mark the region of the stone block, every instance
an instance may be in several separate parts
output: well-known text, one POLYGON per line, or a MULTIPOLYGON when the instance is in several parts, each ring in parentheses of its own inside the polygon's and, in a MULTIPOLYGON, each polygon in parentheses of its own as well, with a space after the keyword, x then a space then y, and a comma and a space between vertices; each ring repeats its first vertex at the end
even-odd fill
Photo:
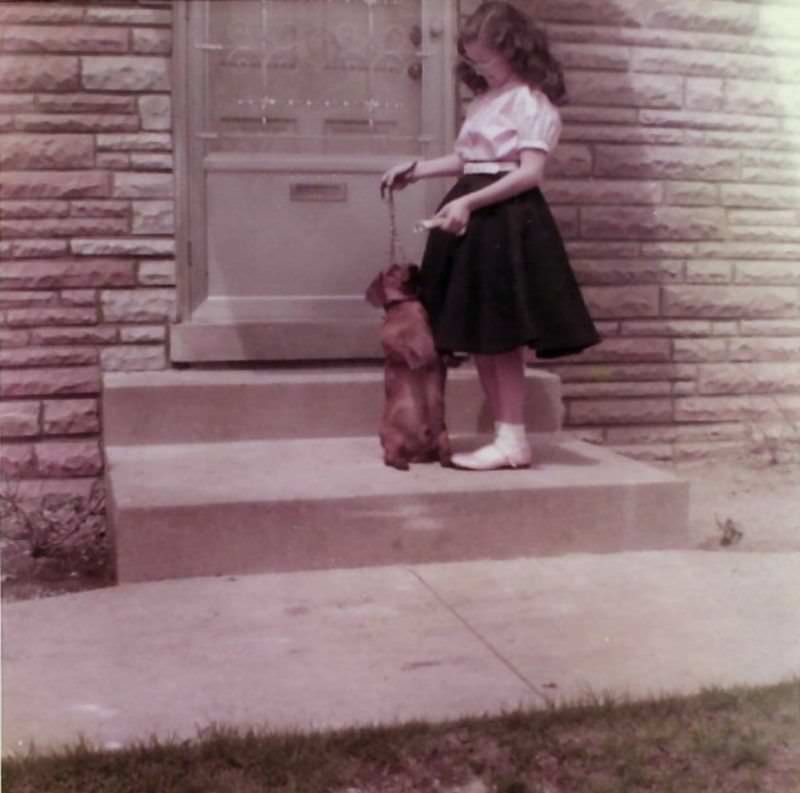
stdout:
POLYGON ((25 237, 35 237, 39 236, 72 238, 76 236, 126 234, 130 231, 129 223, 126 218, 84 218, 32 219, 0 221, 0 235, 7 239, 25 237))
POLYGON ((618 318, 622 319, 653 316, 657 316, 659 312, 659 288, 655 286, 586 286, 582 291, 592 316, 599 318, 618 318))
POLYGON ((788 243, 741 242, 723 241, 709 241, 707 242, 697 243, 692 255, 697 258, 768 260, 795 260, 800 259, 800 245, 788 243))
POLYGON ((0 475, 13 479, 28 477, 34 475, 36 471, 36 462, 33 445, 26 443, 18 443, 4 442, 0 447, 0 475))
POLYGON ((86 9, 86 22, 90 24, 136 26, 162 26, 166 27, 172 25, 172 14, 169 7, 161 8, 133 7, 127 6, 118 7, 108 6, 104 7, 99 4, 86 9))
POLYGON ((633 383, 619 382, 606 382, 596 383, 586 382, 566 384, 562 387, 562 392, 565 399, 589 399, 606 398, 653 397, 670 396, 672 392, 672 384, 668 382, 646 381, 633 383))
POLYGON ((96 115, 80 114, 76 115, 58 114, 19 114, 15 120, 15 125, 18 130, 29 132, 51 132, 56 133, 79 132, 127 132, 139 130, 140 121, 137 115, 120 115, 102 114, 96 115))
POLYGON ((781 362, 755 363, 747 364, 739 362, 728 364, 708 364, 700 367, 698 382, 700 394, 709 395, 754 394, 768 394, 794 392, 800 390, 800 362, 781 362))
POLYGON ((93 308, 71 308, 54 306, 50 307, 19 309, 11 309, 6 314, 6 321, 9 326, 28 327, 56 325, 78 325, 97 324, 97 310, 93 308))
POLYGON ((174 239, 142 237, 133 239, 108 239, 74 238, 70 243, 70 250, 74 255, 91 257, 102 256, 141 256, 170 257, 175 255, 175 243, 174 239))
POLYGON ((730 236, 731 240, 753 241, 768 243, 793 243, 800 242, 800 228, 782 226, 774 227, 763 226, 761 227, 735 227, 730 230, 730 236))
POLYGON ((132 51, 138 54, 151 55, 169 55, 172 50, 172 36, 170 30, 146 28, 134 28, 132 31, 132 51))
POLYGON ((97 399, 81 399, 77 400, 66 399, 44 401, 43 424, 44 433, 48 435, 65 435, 94 434, 100 432, 99 406, 97 399))
POLYGON ((744 286, 718 287, 714 286, 664 286, 663 291, 663 312, 665 316, 695 318, 699 317, 718 318, 730 317, 743 318, 766 318, 793 317, 797 315, 799 302, 797 290, 789 287, 766 287, 744 286))
POLYGON ((13 240, 0 240, 0 261, 6 262, 11 260, 36 259, 43 257, 51 257, 55 258, 64 256, 68 254, 68 242, 59 240, 25 239, 21 238, 13 240))
POLYGON ((760 23, 759 7, 741 3, 710 0, 699 5, 691 0, 669 0, 656 4, 647 4, 643 7, 644 27, 697 32, 734 34, 753 34, 758 30, 760 23))
POLYGON ((560 140, 573 142, 618 143, 623 138, 627 145, 682 145, 684 141, 684 133, 680 130, 643 125, 627 127, 622 129, 615 125, 584 125, 565 128, 560 140))
POLYGON ((116 200, 94 201, 88 200, 86 201, 73 201, 69 203, 69 216, 77 218, 126 218, 130 216, 130 202, 123 200, 116 200))
POLYGON ((166 328, 164 325, 144 326, 135 326, 122 326, 119 330, 119 340, 124 344, 136 344, 159 343, 163 344, 166 340, 166 328))
POLYGON ((716 206, 720 203, 719 188, 718 184, 703 182, 691 182, 671 181, 664 184, 665 196, 665 203, 675 206, 716 206))
POLYGON ((164 345, 125 345, 106 347, 101 352, 101 363, 103 371, 107 372, 116 371, 145 371, 162 370, 167 368, 166 351, 164 345))
MULTIPOLYGON (((732 226, 758 226, 762 225, 775 226, 793 226, 797 224, 798 220, 798 216, 796 212, 788 209, 784 210, 777 209, 773 210, 766 210, 750 209, 740 210, 732 209, 728 211, 728 217, 729 221, 732 226)), ((800 163, 797 168, 800 169, 800 163)))
POLYGON ((131 230, 133 234, 172 235, 175 231, 175 210, 173 201, 137 201, 132 201, 132 225, 131 230))
POLYGON ((651 398, 645 399, 637 398, 635 399, 617 399, 584 401, 576 400, 570 402, 567 411, 567 420, 569 425, 591 424, 589 425, 622 424, 628 425, 635 424, 670 423, 673 417, 672 398, 651 398))
POLYGON ((669 338, 676 337, 703 337, 711 335, 713 324, 709 321, 685 320, 665 320, 658 319, 650 320, 626 321, 622 323, 621 333, 625 336, 665 337, 669 338))
POLYGON ((56 305, 60 303, 58 293, 50 291, 38 290, 34 291, 20 290, 6 291, 0 294, 0 308, 17 308, 56 305))
POLYGON ((170 87, 170 62, 168 58, 147 56, 86 56, 81 59, 81 87, 86 90, 141 92, 151 91, 168 91, 170 87))
POLYGON ((38 475, 44 477, 73 477, 96 476, 103 470, 102 457, 99 444, 95 441, 43 441, 35 445, 35 451, 38 475))
POLYGON ((69 135, 11 134, 0 137, 0 169, 11 170, 69 170, 87 168, 91 169, 94 165, 94 141, 91 135, 69 135))
POLYGON ((120 152, 101 152, 96 155, 96 163, 97 167, 115 171, 122 171, 130 169, 130 155, 120 152))
POLYGON ((118 198, 152 199, 165 198, 172 198, 174 194, 174 178, 173 174, 153 173, 123 173, 121 174, 114 174, 113 195, 118 198))
POLYGON ((636 259, 641 258, 640 243, 631 241, 617 241, 599 240, 590 242, 578 240, 567 241, 566 247, 570 257, 575 258, 581 257, 591 259, 603 258, 624 259, 636 259))
POLYGON ((134 322, 141 323, 164 322, 174 319, 175 311, 175 289, 158 288, 156 289, 126 290, 116 290, 104 291, 101 295, 103 317, 106 322, 134 322))
POLYGON ((54 93, 74 91, 80 88, 79 58, 71 56, 49 56, 45 58, 32 55, 0 55, 0 91, 21 92, 54 93))
POLYGON ((547 172, 548 177, 586 177, 592 175, 592 154, 589 146, 566 143, 559 146, 548 159, 547 172))
POLYGON ((788 417, 793 420, 800 415, 800 398, 793 395, 773 395, 765 396, 745 395, 743 396, 701 396, 680 398, 676 398, 676 420, 680 422, 718 422, 722 421, 741 422, 761 422, 769 420, 786 421, 788 417))
POLYGON ((90 170, 72 173, 55 171, 15 172, 0 172, 0 199, 40 199, 96 198, 109 197, 111 193, 111 175, 104 171, 94 171, 90 170))
POLYGON ((738 176, 738 152, 724 149, 701 149, 681 147, 614 145, 600 145, 596 147, 594 175, 608 177, 646 179, 652 178, 707 181, 736 180, 738 176))
POLYGON ((0 26, 0 51, 50 54, 55 53, 124 53, 128 51, 128 29, 121 27, 95 27, 83 25, 41 25, 27 24, 0 26))
POLYGON ((174 259, 166 259, 162 260, 154 259, 140 261, 138 272, 138 283, 143 286, 153 287, 158 286, 174 286, 176 282, 176 263, 174 259))
POLYGON ((0 201, 0 218, 5 220, 12 219, 26 219, 59 218, 68 216, 70 212, 70 203, 66 201, 53 200, 49 201, 32 201, 21 200, 17 201, 0 201))
POLYGON ((32 437, 39 434, 39 425, 40 405, 39 401, 0 401, 0 435, 3 439, 32 437))
POLYGON ((43 396, 97 394, 100 389, 100 372, 98 367, 70 367, 54 369, 50 368, 16 369, 6 370, 0 380, 0 396, 10 398, 21 398, 43 396))
POLYGON ((723 112, 718 113, 707 111, 673 111, 648 110, 640 112, 640 124, 687 129, 686 139, 681 143, 691 143, 688 132, 692 130, 708 130, 712 132, 706 145, 721 147, 728 145, 723 136, 744 133, 779 133, 781 129, 779 120, 771 117, 723 112), (713 135, 720 135, 720 143, 714 143, 713 135))
POLYGON ((129 155, 130 159, 130 167, 133 170, 151 171, 174 171, 174 159, 172 154, 164 153, 133 153, 129 155))
MULTIPOLYGON (((75 93, 49 94, 36 96, 35 112, 49 114, 57 114, 61 113, 75 115, 85 113, 95 115, 106 113, 121 115, 129 115, 137 113, 136 97, 110 93, 93 93, 77 92, 75 93)), ((34 112, 33 107, 23 112, 34 112)))
POLYGON ((171 99, 169 95, 147 95, 138 98, 139 114, 143 131, 163 131, 172 129, 172 110, 171 99))
POLYGON ((79 6, 72 6, 61 4, 19 1, 0 5, 0 25, 31 24, 54 24, 63 25, 80 22, 83 18, 84 9, 79 6))
POLYGON ((581 210, 581 233, 584 238, 615 238, 697 240, 723 237, 726 231, 726 219, 724 210, 717 208, 654 207, 650 208, 628 207, 586 207, 581 210))
POLYGON ((785 85, 761 81, 726 80, 725 97, 726 107, 732 111, 739 113, 768 114, 777 116, 790 115, 797 115, 800 111, 800 100, 797 95, 796 86, 789 84, 785 85))
MULTIPOLYGON (((718 111, 722 109, 724 102, 723 80, 706 78, 689 78, 686 82, 686 107, 691 110, 718 111)), ((717 53, 713 54, 718 57, 717 53)))
POLYGON ((770 208, 775 209, 795 209, 800 203, 800 187, 788 187, 772 185, 758 185, 743 183, 727 184, 721 187, 721 195, 723 206, 732 207, 753 208, 763 210, 770 208))
POLYGON ((767 338, 763 337, 749 338, 743 337, 731 339, 729 357, 731 361, 741 362, 746 361, 800 361, 800 331, 796 337, 767 338))
POLYGON ((671 349, 669 340, 662 338, 643 338, 639 337, 630 339, 622 338, 604 338, 601 344, 587 350, 581 354, 581 360, 588 362, 597 361, 607 363, 616 361, 633 362, 637 361, 666 362, 671 360, 671 349))
POLYGON ((61 304, 65 306, 92 306, 96 304, 96 291, 92 289, 71 289, 69 290, 64 290, 60 292, 61 304))
POLYGON ((142 132, 135 134, 121 135, 101 134, 97 135, 97 147, 99 151, 129 152, 130 151, 159 152, 172 151, 172 135, 159 132, 142 132))
POLYGON ((693 284, 730 284, 733 280, 734 263, 728 261, 712 260, 705 261, 688 261, 686 267, 686 281, 693 284))
POLYGON ((30 342, 30 333, 26 330, 11 329, 0 327, 0 348, 4 349, 27 346, 30 342))
POLYGON ((112 326, 89 326, 85 327, 63 327, 39 328, 31 330, 31 343, 42 345, 102 345, 116 342, 119 338, 119 332, 117 328, 112 326))
POLYGON ((135 263, 131 260, 99 258, 75 259, 68 258, 60 259, 55 258, 39 260, 21 260, 4 263, 0 271, 0 287, 12 289, 79 288, 92 287, 119 287, 132 286, 136 283, 135 263))
POLYGON ((728 357, 728 341, 723 339, 693 339, 681 338, 674 340, 672 359, 678 362, 695 362, 726 361, 728 357))
POLYGON ((660 204, 663 199, 664 189, 662 183, 618 180, 603 180, 599 179, 583 180, 563 180, 549 179, 544 189, 548 202, 579 205, 600 204, 608 204, 616 206, 622 204, 649 205, 660 204))
POLYGON ((98 351, 93 347, 83 347, 37 346, 31 347, 14 348, 0 351, 0 363, 4 367, 55 367, 92 365, 98 363, 98 351))
POLYGON ((655 75, 630 73, 618 74, 608 72, 573 70, 570 75, 570 96, 572 101, 584 105, 591 105, 672 108, 681 108, 683 101, 683 77, 669 75, 655 75))
POLYGON ((619 260, 609 259, 586 259, 572 258, 571 264, 581 284, 643 284, 668 283, 682 280, 684 272, 684 262, 677 260, 667 260, 647 259, 639 260, 623 259, 619 260))
POLYGON ((781 319, 779 320, 744 320, 739 323, 740 332, 742 336, 800 336, 800 319, 781 319))
POLYGON ((671 381, 684 380, 695 380, 697 367, 693 365, 666 363, 595 363, 591 365, 575 364, 560 364, 548 362, 547 368, 562 379, 563 383, 579 382, 667 380, 671 381))

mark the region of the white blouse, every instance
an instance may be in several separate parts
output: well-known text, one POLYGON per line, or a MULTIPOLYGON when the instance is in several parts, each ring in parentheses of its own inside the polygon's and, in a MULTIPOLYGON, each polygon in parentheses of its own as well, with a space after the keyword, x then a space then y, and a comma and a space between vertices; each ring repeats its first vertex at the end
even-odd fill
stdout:
POLYGON ((455 143, 455 152, 465 161, 519 161, 522 149, 535 149, 550 153, 558 143, 562 127, 560 113, 545 94, 524 84, 514 84, 485 92, 475 97, 468 106, 465 119, 455 143))

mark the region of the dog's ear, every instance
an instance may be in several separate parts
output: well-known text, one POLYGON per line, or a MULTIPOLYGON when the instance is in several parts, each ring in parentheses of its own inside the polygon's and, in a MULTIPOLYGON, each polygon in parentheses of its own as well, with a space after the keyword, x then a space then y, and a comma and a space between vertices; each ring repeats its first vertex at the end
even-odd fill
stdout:
POLYGON ((374 279, 367 289, 365 295, 366 301, 371 305, 378 308, 383 307, 386 301, 384 287, 384 275, 381 271, 374 279))

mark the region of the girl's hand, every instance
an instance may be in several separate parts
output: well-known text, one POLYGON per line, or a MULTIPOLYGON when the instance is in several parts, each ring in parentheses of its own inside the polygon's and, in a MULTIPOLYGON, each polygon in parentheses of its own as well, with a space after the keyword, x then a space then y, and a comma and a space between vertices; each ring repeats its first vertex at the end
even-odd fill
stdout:
POLYGON ((437 227, 447 232, 460 236, 465 233, 471 215, 471 211, 467 202, 463 199, 455 199, 441 208, 437 214, 425 224, 430 228, 437 227))
POLYGON ((411 162, 404 162, 394 166, 386 171, 382 177, 380 187, 381 198, 385 198, 386 193, 389 191, 402 189, 415 180, 413 174, 417 161, 411 162))

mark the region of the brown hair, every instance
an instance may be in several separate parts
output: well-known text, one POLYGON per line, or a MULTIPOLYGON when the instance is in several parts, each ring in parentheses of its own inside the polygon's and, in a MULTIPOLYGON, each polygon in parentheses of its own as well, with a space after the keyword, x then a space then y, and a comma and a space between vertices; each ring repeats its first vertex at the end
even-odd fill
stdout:
MULTIPOLYGON (((459 54, 463 57, 465 44, 478 41, 505 58, 518 78, 544 93, 554 102, 562 102, 567 94, 561 66, 550 52, 546 33, 535 25, 527 15, 510 3, 492 0, 481 4, 477 10, 466 19, 461 28, 457 44, 459 54)), ((458 77, 475 93, 482 93, 488 89, 488 82, 466 61, 460 60, 456 72, 458 77)))

